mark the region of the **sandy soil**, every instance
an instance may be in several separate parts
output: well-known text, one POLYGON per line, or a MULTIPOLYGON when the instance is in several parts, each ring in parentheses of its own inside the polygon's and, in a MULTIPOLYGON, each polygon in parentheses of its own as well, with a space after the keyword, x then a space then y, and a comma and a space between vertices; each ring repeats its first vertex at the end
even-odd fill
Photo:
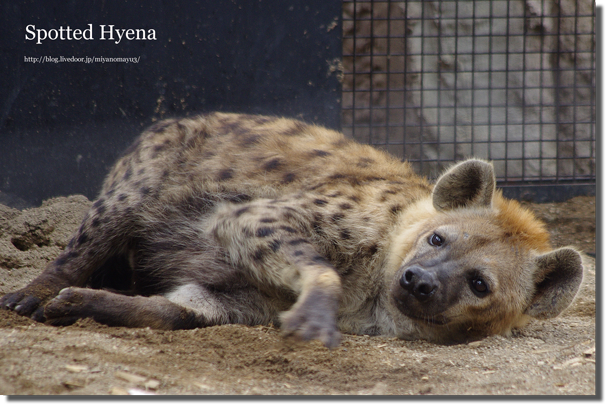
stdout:
MULTIPOLYGON (((85 319, 70 327, 51 327, 0 309, 0 394, 9 395, 63 394, 67 395, 147 393, 166 394, 298 394, 405 395, 422 394, 445 395, 501 394, 524 395, 592 395, 596 393, 595 292, 595 198, 580 197, 561 204, 534 204, 528 205, 548 223, 555 245, 571 245, 592 256, 585 256, 585 282, 574 304, 559 318, 548 321, 536 321, 509 338, 494 336, 478 342, 453 346, 436 345, 421 341, 406 341, 390 338, 345 335, 340 347, 329 351, 318 342, 300 344, 284 341, 276 327, 249 327, 232 325, 174 332, 145 329, 110 328, 85 319)), ((44 265, 58 255, 79 223, 90 202, 81 195, 48 200, 40 207, 21 211, 0 205, 0 294, 21 288, 40 272, 44 265)))

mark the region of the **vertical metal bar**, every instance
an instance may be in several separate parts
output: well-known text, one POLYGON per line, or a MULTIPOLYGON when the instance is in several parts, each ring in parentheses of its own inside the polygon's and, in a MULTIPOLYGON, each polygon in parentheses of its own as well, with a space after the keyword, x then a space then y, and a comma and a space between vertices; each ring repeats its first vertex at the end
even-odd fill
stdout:
POLYGON ((356 0, 353 0, 352 3, 354 5, 353 10, 353 14, 352 18, 353 23, 354 31, 352 39, 352 87, 351 91, 352 101, 352 112, 351 116, 352 124, 352 138, 356 139, 356 34, 358 31, 358 22, 356 18, 356 0))
MULTIPOLYGON (((577 127, 577 117, 576 113, 578 108, 577 97, 576 99, 577 91, 577 76, 579 72, 578 67, 578 58, 579 54, 578 39, 578 25, 579 3, 577 0, 575 4, 574 31, 574 64, 572 76, 573 83, 572 96, 572 173, 572 181, 574 182, 577 178, 577 174, 576 170, 578 162, 578 156, 576 147, 577 127)), ((561 0, 557 1, 561 6, 561 0)))
MULTIPOLYGON (((591 99, 589 103, 591 110, 591 115, 589 121, 591 125, 589 131, 590 139, 589 141, 591 149, 591 153, 589 163, 589 175, 594 181, 596 176, 595 171, 595 167, 594 163, 597 159, 595 156, 595 149, 592 147, 596 137, 593 116, 596 110, 595 103, 594 91, 595 87, 591 86, 592 90, 590 91, 591 99)), ((593 27, 591 35, 595 38, 597 31, 595 14, 598 8, 593 5, 593 10, 591 14, 591 27, 593 27)), ((596 61, 597 55, 595 47, 593 47, 592 52, 592 61, 596 61)), ((595 81, 595 71, 591 65, 591 82, 595 81)), ((595 40, 590 42, 595 45, 596 41, 595 40)), ((597 81, 595 84, 597 85, 597 81)))
POLYGON ((442 70, 440 62, 440 55, 442 55, 442 43, 441 39, 442 33, 442 3, 439 3, 439 11, 438 16, 435 16, 438 22, 437 27, 438 27, 437 40, 437 56, 436 61, 437 79, 437 83, 436 87, 437 95, 436 101, 437 111, 436 132, 438 152, 437 157, 437 162, 436 169, 442 167, 442 158, 441 156, 442 150, 440 133, 441 129, 440 125, 441 123, 441 111, 442 107, 441 98, 442 70))
POLYGON ((357 93, 356 84, 357 70, 356 66, 357 42, 357 33, 358 23, 356 11, 357 11, 356 6, 357 8, 356 0, 353 0, 353 28, 352 67, 352 87, 351 91, 352 101, 352 136, 355 140, 357 138, 356 129, 356 124, 357 122, 356 117, 357 110, 356 97, 357 93))
POLYGON ((404 39, 403 56, 404 54, 403 63, 403 106, 404 106, 403 113, 403 146, 402 159, 403 161, 407 159, 406 145, 407 137, 407 97, 408 93, 406 87, 407 87, 408 79, 407 69, 408 65, 407 63, 408 57, 408 41, 407 37, 408 31, 408 12, 409 2, 405 2, 404 17, 404 39))
POLYGON ((492 53, 493 33, 492 29, 493 25, 493 2, 490 0, 489 3, 489 15, 488 52, 488 84, 487 89, 488 93, 487 104, 488 121, 487 119, 488 133, 488 158, 490 159, 493 157, 492 152, 492 102, 491 104, 492 96, 492 78, 493 74, 492 57, 492 53))
MULTIPOLYGON (((525 20, 526 16, 525 6, 524 4, 522 18, 523 26, 523 30, 521 33, 521 38, 523 43, 522 54, 522 64, 521 68, 522 72, 522 100, 527 102, 526 93, 527 89, 526 84, 526 77, 527 65, 526 60, 527 56, 526 49, 526 41, 528 30, 528 26, 525 20)), ((526 129, 525 122, 526 124, 527 107, 524 107, 521 112, 521 153, 522 157, 521 164, 521 173, 522 181, 526 181, 526 162, 527 158, 526 151, 526 129)))
POLYGON ((424 101, 425 97, 424 84, 424 64, 425 52, 424 54, 425 44, 424 40, 425 36, 425 9, 426 11, 425 3, 422 2, 420 20, 421 27, 420 48, 420 70, 419 68, 420 76, 420 101, 419 124, 419 146, 420 150, 419 155, 419 172, 423 171, 424 167, 424 132, 423 128, 424 120, 424 101))
POLYGON ((369 27, 370 31, 369 38, 370 42, 369 79, 369 138, 369 144, 373 144, 373 120, 374 112, 373 108, 374 104, 373 96, 374 90, 374 83, 373 79, 374 75, 374 48, 375 44, 374 35, 374 1, 372 0, 370 2, 370 25, 369 27))
MULTIPOLYGON (((545 70, 544 61, 544 46, 545 36, 541 34, 539 53, 540 58, 539 65, 539 82, 538 86, 539 94, 539 117, 540 139, 540 158, 541 180, 544 172, 543 148, 544 146, 543 140, 545 131, 544 116, 545 103, 544 86, 545 77, 544 74, 545 70)), ((545 3, 544 0, 541 4, 541 20, 545 15, 545 3)), ((540 23, 544 24, 543 20, 540 23)), ((542 29, 544 29, 543 25, 542 29)))
POLYGON ((391 2, 387 2, 386 29, 386 56, 385 60, 386 80, 386 96, 385 119, 385 141, 386 149, 390 150, 389 149, 390 118, 391 114, 390 97, 391 88, 390 59, 391 52, 390 48, 391 44, 390 37, 390 27, 391 21, 390 17, 391 13, 391 2))
POLYGON ((472 36, 471 43, 472 47, 471 52, 471 73, 470 71, 471 80, 470 99, 471 99, 470 122, 470 156, 474 156, 474 146, 475 142, 474 138, 475 128, 474 114, 475 86, 474 81, 476 58, 476 46, 475 42, 476 36, 476 9, 477 1, 474 1, 472 7, 472 36))
POLYGON ((454 114, 453 121, 453 161, 457 161, 458 139, 457 141, 458 115, 458 56, 459 58, 458 49, 458 22, 459 24, 458 16, 459 12, 458 7, 459 7, 458 2, 460 0, 456 0, 454 9, 455 11, 454 22, 455 20, 454 45, 454 49, 453 62, 454 66, 453 73, 454 84, 453 107, 454 114))
MULTIPOLYGON (((561 6, 557 2, 556 6, 558 15, 554 16, 556 22, 555 25, 556 30, 554 38, 555 42, 555 52, 552 59, 554 66, 552 67, 555 93, 555 118, 556 126, 560 127, 560 120, 561 104, 559 97, 560 92, 558 92, 560 84, 561 76, 559 69, 560 41, 561 6)), ((560 178, 559 174, 560 172, 560 151, 562 146, 561 139, 558 130, 556 133, 557 146, 556 153, 556 166, 555 183, 558 183, 560 178)))
POLYGON ((506 18, 505 55, 505 124, 505 178, 509 180, 508 163, 509 157, 508 153, 509 149, 509 145, 508 141, 509 139, 508 130, 509 116, 508 118, 509 96, 509 67, 508 63, 510 55, 509 56, 510 19, 510 0, 507 0, 506 5, 506 18))

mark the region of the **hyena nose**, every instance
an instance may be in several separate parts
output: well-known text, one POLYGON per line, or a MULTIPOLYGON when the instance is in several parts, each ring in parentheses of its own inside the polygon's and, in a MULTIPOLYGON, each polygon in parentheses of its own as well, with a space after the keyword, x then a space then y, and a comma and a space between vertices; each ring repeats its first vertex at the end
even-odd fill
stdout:
POLYGON ((421 302, 427 301, 431 299, 438 289, 439 283, 434 274, 427 271, 417 266, 412 266, 407 269, 400 278, 400 285, 406 290, 412 294, 415 298, 421 302))

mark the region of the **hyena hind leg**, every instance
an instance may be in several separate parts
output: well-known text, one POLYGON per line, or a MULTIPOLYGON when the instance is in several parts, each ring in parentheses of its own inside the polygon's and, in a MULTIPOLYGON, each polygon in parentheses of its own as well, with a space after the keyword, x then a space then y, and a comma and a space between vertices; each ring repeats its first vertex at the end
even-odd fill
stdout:
POLYGON ((213 325, 221 323, 208 318, 201 313, 173 302, 162 296, 128 296, 103 290, 90 289, 77 287, 69 287, 61 290, 58 295, 45 306, 44 311, 47 322, 53 325, 69 325, 82 318, 93 318, 96 322, 112 326, 137 327, 149 327, 153 329, 171 330, 188 329, 213 325))
POLYGON ((21 315, 28 316, 37 321, 45 321, 43 311, 45 303, 57 295, 61 289, 72 286, 84 287, 95 272, 104 266, 106 262, 116 254, 123 254, 129 251, 130 237, 123 232, 133 230, 136 224, 135 209, 130 207, 123 203, 112 194, 106 193, 95 202, 85 217, 80 227, 61 254, 46 266, 42 273, 25 287, 0 298, 0 309, 13 310, 21 315), (112 217, 106 214, 113 213, 112 217))

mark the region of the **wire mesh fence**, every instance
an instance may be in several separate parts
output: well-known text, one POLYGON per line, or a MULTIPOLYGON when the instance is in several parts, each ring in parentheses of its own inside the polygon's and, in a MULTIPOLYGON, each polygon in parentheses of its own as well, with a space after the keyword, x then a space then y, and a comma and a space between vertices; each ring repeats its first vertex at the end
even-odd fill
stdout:
POLYGON ((595 187, 595 73, 595 3, 590 0, 525 1, 521 0, 497 1, 377 1, 343 0, 343 132, 358 140, 375 145, 411 162, 418 171, 433 179, 450 163, 470 156, 493 160, 500 186, 590 186, 595 187))

